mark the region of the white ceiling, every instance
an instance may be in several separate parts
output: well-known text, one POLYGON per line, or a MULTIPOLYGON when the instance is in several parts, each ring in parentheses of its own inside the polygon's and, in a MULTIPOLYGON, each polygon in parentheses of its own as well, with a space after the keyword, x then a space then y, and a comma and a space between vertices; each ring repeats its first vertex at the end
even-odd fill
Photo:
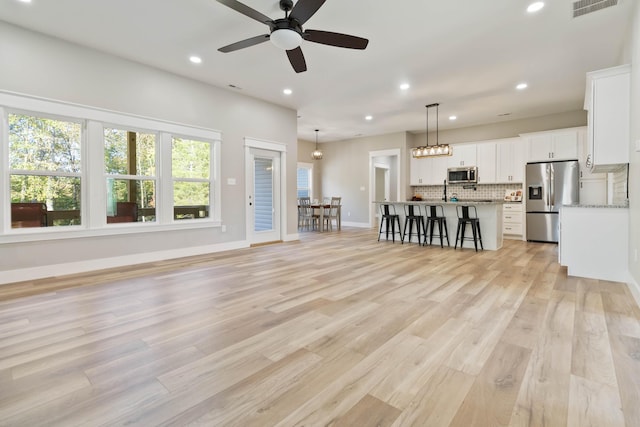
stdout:
MULTIPOLYGON (((298 134, 301 139, 315 140, 314 129, 318 128, 321 142, 402 131, 423 132, 425 127, 425 104, 439 102, 440 129, 470 126, 582 109, 586 72, 617 65, 622 57, 623 41, 629 30, 633 0, 619 0, 618 5, 573 19, 571 0, 548 0, 541 11, 532 15, 525 12, 530 0, 408 0, 402 1, 362 0, 328 0, 303 28, 340 32, 369 38, 369 45, 365 51, 338 48, 307 42, 302 45, 308 68, 307 72, 296 74, 291 67, 285 53, 268 42, 231 53, 219 53, 218 47, 267 32, 269 28, 213 0, 33 0, 28 4, 13 0, 0 0, 0 20, 261 99, 297 110, 299 115, 298 134), (194 66, 187 59, 194 54, 201 56, 204 63, 194 66), (525 91, 516 91, 514 85, 524 81, 530 85, 525 91), (407 81, 412 87, 404 93, 398 86, 407 81), (294 90, 289 97, 282 93, 284 87, 294 90), (458 115, 458 121, 449 122, 448 115, 458 115), (365 115, 373 115, 373 121, 364 121, 365 115)), ((284 16, 276 0, 243 0, 245 4, 275 19, 284 16)), ((430 109, 430 128, 434 120, 430 109)))

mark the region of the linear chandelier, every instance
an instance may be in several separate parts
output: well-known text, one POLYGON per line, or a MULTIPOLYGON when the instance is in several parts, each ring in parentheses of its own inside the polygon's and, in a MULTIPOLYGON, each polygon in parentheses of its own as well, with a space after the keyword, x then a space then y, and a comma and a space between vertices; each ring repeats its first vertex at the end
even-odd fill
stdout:
POLYGON ((452 147, 447 144, 439 144, 438 138, 439 136, 438 122, 439 118, 439 103, 426 105, 426 146, 420 146, 412 149, 412 156, 415 158, 420 158, 442 156, 452 156, 452 147), (436 145, 429 145, 428 129, 429 121, 429 108, 431 108, 436 106, 436 145))

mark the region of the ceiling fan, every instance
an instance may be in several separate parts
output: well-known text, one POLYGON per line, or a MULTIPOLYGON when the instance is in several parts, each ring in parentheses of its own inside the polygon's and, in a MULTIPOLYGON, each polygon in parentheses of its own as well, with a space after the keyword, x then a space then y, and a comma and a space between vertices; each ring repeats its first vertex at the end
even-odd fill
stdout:
POLYGON ((223 47, 217 50, 226 53, 231 52, 265 42, 269 40, 278 47, 285 50, 293 69, 298 73, 307 71, 306 62, 300 46, 303 40, 338 47, 364 50, 368 44, 368 40, 360 37, 339 33, 315 30, 303 30, 302 26, 316 13, 326 0, 298 0, 294 7, 292 0, 279 0, 280 9, 285 12, 285 17, 273 20, 265 15, 236 0, 216 0, 220 3, 240 13, 264 24, 270 28, 270 34, 264 34, 240 41, 223 47))

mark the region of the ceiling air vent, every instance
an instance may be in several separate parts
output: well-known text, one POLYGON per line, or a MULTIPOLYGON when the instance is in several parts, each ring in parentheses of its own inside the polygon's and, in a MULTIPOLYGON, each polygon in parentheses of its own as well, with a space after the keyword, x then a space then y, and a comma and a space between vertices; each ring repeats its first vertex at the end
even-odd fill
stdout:
POLYGON ((573 19, 605 8, 618 5, 618 0, 580 0, 573 3, 573 19))

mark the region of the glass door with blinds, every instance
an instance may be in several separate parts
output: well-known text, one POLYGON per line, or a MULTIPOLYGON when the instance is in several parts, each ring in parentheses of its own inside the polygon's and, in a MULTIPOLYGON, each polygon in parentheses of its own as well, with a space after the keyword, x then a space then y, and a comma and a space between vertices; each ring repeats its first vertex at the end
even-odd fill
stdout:
POLYGON ((281 240, 280 221, 280 152, 250 148, 250 167, 247 172, 251 175, 247 180, 249 186, 248 202, 249 216, 251 223, 249 227, 250 233, 248 237, 250 244, 256 244, 281 240))

